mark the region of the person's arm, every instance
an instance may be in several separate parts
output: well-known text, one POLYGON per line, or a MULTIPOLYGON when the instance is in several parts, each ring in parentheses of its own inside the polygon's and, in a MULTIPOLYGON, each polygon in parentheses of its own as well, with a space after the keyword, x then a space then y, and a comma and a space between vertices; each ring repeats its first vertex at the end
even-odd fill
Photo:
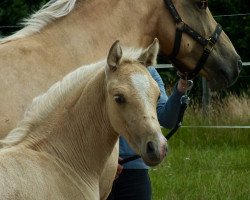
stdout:
POLYGON ((171 95, 168 97, 165 90, 163 81, 162 80, 159 74, 154 67, 150 67, 149 70, 150 73, 155 80, 159 86, 161 93, 160 99, 158 101, 157 108, 157 112, 158 118, 160 125, 166 128, 173 128, 176 123, 178 116, 180 108, 180 100, 185 91, 185 86, 186 82, 184 80, 180 80, 175 86, 171 95))

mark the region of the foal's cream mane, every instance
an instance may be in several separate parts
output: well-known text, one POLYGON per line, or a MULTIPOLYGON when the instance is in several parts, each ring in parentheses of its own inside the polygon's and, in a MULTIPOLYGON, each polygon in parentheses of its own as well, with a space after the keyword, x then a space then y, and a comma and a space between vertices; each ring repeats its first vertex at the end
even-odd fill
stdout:
MULTIPOLYGON (((84 80, 86 81, 98 68, 106 66, 106 58, 96 63, 88 65, 83 66, 68 74, 60 81, 51 86, 47 92, 41 95, 34 98, 30 106, 25 111, 23 119, 18 123, 17 127, 10 132, 3 140, 0 140, 0 144, 4 146, 11 146, 17 144, 23 140, 31 131, 33 126, 34 127, 48 117, 50 113, 54 111, 58 106, 65 102, 65 100, 70 92, 75 91, 80 87, 81 89, 84 85, 84 80)), ((121 59, 133 61, 138 59, 141 54, 143 50, 141 49, 127 48, 123 48, 123 58, 121 59)))
POLYGON ((34 33, 39 32, 41 29, 54 20, 61 17, 65 16, 72 11, 75 5, 77 0, 50 0, 49 2, 44 5, 41 9, 32 15, 31 14, 30 18, 24 20, 22 24, 24 27, 13 35, 0 39, 0 44, 3 43, 20 38, 22 38, 33 34, 34 33))

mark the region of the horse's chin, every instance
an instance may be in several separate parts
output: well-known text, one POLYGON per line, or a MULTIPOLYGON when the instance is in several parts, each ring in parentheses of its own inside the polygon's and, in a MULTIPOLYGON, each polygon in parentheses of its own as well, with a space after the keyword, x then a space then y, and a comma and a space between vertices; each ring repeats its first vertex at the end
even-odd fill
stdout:
POLYGON ((225 89, 229 87, 235 83, 237 79, 236 77, 234 80, 233 80, 229 78, 228 77, 228 76, 224 74, 220 74, 220 75, 215 76, 212 78, 208 80, 208 85, 211 90, 216 90, 225 89))
POLYGON ((158 165, 160 162, 161 164, 162 159, 150 159, 146 156, 147 157, 142 156, 142 158, 145 164, 148 166, 152 167, 158 165))
POLYGON ((217 90, 224 89, 228 87, 229 87, 229 85, 228 81, 224 80, 223 82, 220 78, 220 80, 214 79, 212 79, 208 81, 208 85, 211 90, 217 90))
POLYGON ((146 165, 152 167, 156 166, 161 162, 149 162, 145 160, 143 160, 146 165))
MULTIPOLYGON (((231 63, 226 63, 221 61, 217 63, 221 64, 216 68, 211 68, 213 67, 207 68, 209 67, 204 67, 201 71, 200 75, 203 75, 208 80, 208 84, 211 90, 218 90, 227 88, 234 84, 238 78, 240 73, 242 64, 241 60, 238 60, 238 62, 236 58, 236 61, 232 63, 237 67, 234 67, 229 64, 231 63)), ((211 65, 214 66, 216 65, 211 65)))

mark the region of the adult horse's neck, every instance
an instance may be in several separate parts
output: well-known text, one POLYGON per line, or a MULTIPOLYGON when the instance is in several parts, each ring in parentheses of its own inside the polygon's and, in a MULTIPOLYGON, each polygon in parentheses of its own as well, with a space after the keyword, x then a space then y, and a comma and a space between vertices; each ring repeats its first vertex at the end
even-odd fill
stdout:
POLYGON ((126 46, 145 47, 149 45, 156 36, 157 14, 157 3, 147 0, 143 2, 131 1, 96 0, 88 1, 84 1, 78 0, 74 9, 66 16, 58 19, 54 22, 47 25, 41 29, 40 33, 34 33, 13 43, 13 44, 18 45, 23 42, 27 49, 30 45, 37 48, 46 50, 50 52, 46 56, 46 60, 61 60, 60 67, 72 68, 80 65, 94 62, 105 56, 107 51, 112 43, 119 38, 126 46), (68 66, 63 66, 66 62, 68 66), (71 66, 68 61, 64 60, 70 60, 71 66))

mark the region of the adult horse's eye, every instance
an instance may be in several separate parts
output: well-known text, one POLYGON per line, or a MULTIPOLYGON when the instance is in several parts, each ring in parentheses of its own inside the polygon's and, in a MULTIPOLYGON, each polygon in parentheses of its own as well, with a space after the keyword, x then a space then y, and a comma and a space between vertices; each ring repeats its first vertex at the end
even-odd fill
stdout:
POLYGON ((123 95, 119 94, 120 95, 116 95, 115 94, 114 99, 116 102, 116 103, 121 104, 125 103, 126 101, 123 95))
POLYGON ((208 6, 208 1, 206 0, 201 0, 197 2, 196 3, 200 10, 201 9, 206 9, 208 6))

